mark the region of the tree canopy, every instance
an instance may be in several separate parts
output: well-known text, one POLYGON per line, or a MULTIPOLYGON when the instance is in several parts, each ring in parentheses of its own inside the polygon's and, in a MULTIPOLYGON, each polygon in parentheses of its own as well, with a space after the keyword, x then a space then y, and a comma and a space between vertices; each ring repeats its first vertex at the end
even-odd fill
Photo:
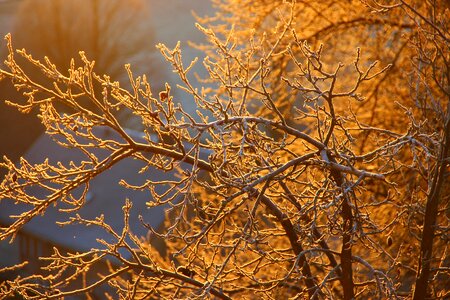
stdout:
POLYGON ((16 163, 5 157, 0 165, 8 171, 0 186, 0 200, 29 205, 28 209, 11 218, 12 222, 1 228, 0 239, 12 239, 30 219, 42 214, 51 206, 59 207, 62 215, 67 214, 67 222, 101 227, 111 236, 111 240, 98 240, 99 246, 83 253, 64 253, 55 248, 53 254, 42 258, 47 264, 36 274, 19 276, 0 284, 0 296, 20 295, 28 299, 50 299, 73 295, 91 295, 102 286, 110 286, 109 296, 130 299, 164 298, 325 299, 445 299, 449 293, 448 221, 450 186, 449 4, 445 1, 323 1, 213 0, 218 12, 214 16, 199 19, 198 27, 208 40, 204 45, 195 45, 208 55, 202 63, 209 76, 200 80, 202 87, 193 83, 192 67, 197 61, 185 64, 179 44, 173 50, 159 43, 158 48, 182 82, 178 87, 197 107, 197 115, 189 115, 174 97, 169 83, 163 90, 154 91, 146 75, 134 76, 132 66, 126 65, 131 88, 127 90, 109 76, 94 72, 94 63, 80 51, 80 65, 71 60, 68 71, 46 59, 40 61, 24 50, 15 50, 13 39, 8 35, 9 56, 0 70, 0 80, 10 79, 25 98, 7 102, 26 114, 36 107, 47 134, 64 147, 77 149, 85 155, 83 163, 64 165, 48 161, 32 164, 23 159, 16 163), (128 218, 134 199, 128 199, 123 209, 124 230, 117 232, 105 222, 99 211, 96 219, 86 219, 74 213, 85 204, 90 180, 127 157, 139 160, 147 165, 140 172, 146 180, 141 186, 124 181, 117 182, 130 189, 146 191, 151 195, 148 207, 168 206, 164 228, 154 228, 142 221, 128 218), (140 119, 144 129, 139 139, 129 133, 115 111, 128 111, 140 119), (46 87, 28 76, 15 56, 23 57, 54 84, 46 87), (149 237, 135 236, 129 229, 130 222, 141 222, 149 231, 149 237), (94 130, 105 126, 117 134, 118 139, 100 138, 94 130), (149 176, 155 168, 174 175, 172 180, 155 180, 149 176), (93 149, 106 149, 106 157, 95 156, 93 149), (100 272, 95 266, 106 262, 108 270, 100 272), (42 190, 42 197, 34 196, 33 189, 42 190), (85 190, 80 196, 73 192, 81 187, 85 190))

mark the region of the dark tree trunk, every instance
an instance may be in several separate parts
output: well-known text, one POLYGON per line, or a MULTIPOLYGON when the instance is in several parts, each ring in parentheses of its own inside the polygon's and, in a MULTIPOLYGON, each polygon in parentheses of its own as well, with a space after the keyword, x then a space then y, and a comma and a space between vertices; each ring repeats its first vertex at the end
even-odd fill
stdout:
POLYGON ((430 275, 431 263, 433 248, 433 242, 435 235, 435 229, 441 192, 444 185, 445 174, 448 163, 447 159, 450 151, 450 115, 447 119, 442 143, 439 156, 434 172, 433 180, 428 195, 424 220, 424 224, 421 243, 420 256, 413 299, 416 300, 422 300, 429 296, 428 293, 428 283, 430 275))

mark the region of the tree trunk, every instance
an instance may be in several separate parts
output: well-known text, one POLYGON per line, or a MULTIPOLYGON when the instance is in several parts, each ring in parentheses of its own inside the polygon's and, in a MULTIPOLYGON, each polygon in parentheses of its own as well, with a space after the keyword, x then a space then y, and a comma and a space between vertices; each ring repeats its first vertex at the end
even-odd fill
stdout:
MULTIPOLYGON (((426 205, 424 224, 421 243, 420 258, 413 297, 414 300, 422 300, 429 296, 428 293, 428 282, 430 274, 431 262, 433 250, 433 242, 435 234, 435 229, 438 211, 438 207, 440 198, 441 191, 443 187, 445 174, 448 163, 447 159, 450 151, 450 116, 448 116, 446 122, 443 139, 438 160, 436 165, 432 183, 429 192, 426 205)), ((450 110, 446 112, 450 115, 450 110)))

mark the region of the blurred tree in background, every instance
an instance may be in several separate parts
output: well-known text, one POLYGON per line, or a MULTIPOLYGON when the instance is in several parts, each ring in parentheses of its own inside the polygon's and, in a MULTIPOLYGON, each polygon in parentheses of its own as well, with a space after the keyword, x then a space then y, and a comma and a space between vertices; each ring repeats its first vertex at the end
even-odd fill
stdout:
POLYGON ((95 61, 95 70, 100 73, 108 74, 113 80, 128 79, 123 67, 126 62, 136 66, 136 72, 155 72, 151 58, 155 43, 148 2, 140 0, 120 1, 116 0, 108 1, 104 0, 80 1, 70 0, 66 1, 50 0, 40 1, 38 6, 34 0, 26 0, 20 6, 16 18, 14 38, 16 47, 28 49, 36 58, 42 59, 45 55, 56 65, 63 70, 69 69, 72 58, 80 62, 78 52, 81 50, 85 52, 89 59, 95 61))
MULTIPOLYGON (((135 73, 160 74, 155 77, 155 86, 161 86, 164 78, 164 72, 155 59, 154 34, 147 1, 139 0, 124 1, 108 0, 77 1, 41 0, 37 3, 33 0, 23 0, 18 6, 18 10, 14 18, 13 33, 16 48, 26 48, 37 60, 47 57, 63 72, 69 69, 72 57, 78 64, 81 63, 78 52, 83 49, 89 59, 95 62, 94 70, 100 74, 108 74, 114 80, 127 80, 128 76, 123 66, 126 62, 133 64, 135 73)), ((26 150, 34 139, 45 130, 36 118, 18 115, 16 111, 1 102, 0 107, 0 136, 4 137, 2 156, 6 153, 16 159, 26 150), (19 133, 23 138, 17 139, 19 133)), ((38 83, 52 87, 52 80, 41 75, 41 71, 34 66, 23 64, 24 70, 38 83)), ((1 94, 4 99, 17 99, 21 94, 16 92, 11 82, 3 81, 0 85, 1 94)), ((139 124, 135 124, 130 114, 119 112, 120 118, 128 121, 128 127, 139 127, 139 124)), ((25 62, 19 59, 19 64, 25 62)))
MULTIPOLYGON (((1 229, 0 239, 11 238, 31 218, 43 213, 48 206, 66 204, 75 210, 84 204, 84 196, 77 198, 70 193, 78 186, 89 188, 88 181, 127 156, 144 161, 148 167, 176 173, 172 181, 149 180, 141 186, 119 183, 131 189, 148 190, 152 197, 149 206, 170 205, 164 230, 148 227, 152 237, 165 243, 164 252, 157 251, 148 240, 135 236, 129 231, 115 232, 99 218, 94 220, 72 217, 68 222, 104 227, 116 242, 99 241, 99 248, 83 253, 61 253, 55 250, 41 276, 22 277, 1 284, 1 291, 5 296, 18 294, 31 298, 57 298, 67 295, 88 293, 106 283, 124 298, 215 298, 370 299, 443 299, 449 296, 449 263, 448 246, 450 175, 449 6, 447 1, 281 1, 214 0, 219 12, 214 16, 200 20, 199 28, 209 40, 207 45, 196 45, 208 54, 203 64, 209 73, 204 89, 190 83, 190 65, 183 64, 180 47, 169 49, 161 44, 159 49, 183 82, 182 88, 198 107, 197 116, 188 115, 181 105, 175 105, 170 86, 155 94, 145 76, 135 78, 128 68, 130 89, 94 70, 89 59, 81 55, 81 64, 72 63, 66 75, 67 62, 61 62, 62 70, 48 61, 38 62, 23 51, 14 52, 10 43, 10 54, 0 76, 11 81, 26 97, 27 103, 10 103, 24 112, 38 106, 46 132, 68 147, 77 147, 87 155, 82 165, 54 166, 47 162, 30 166, 24 159, 19 166, 6 158, 2 165, 9 172, 0 186, 0 198, 29 204, 30 209, 15 217, 12 224, 1 229), (115 258, 109 272, 75 290, 66 288, 66 283, 95 271, 95 262, 115 258), (124 123, 112 111, 130 111, 141 119, 146 142, 139 141, 125 131, 124 123), (19 54, 55 83, 45 88, 29 77, 15 59, 19 54), (92 129, 106 125, 121 137, 119 141, 100 139, 92 129), (46 196, 39 199, 28 193, 31 186, 46 190, 46 196), (101 159, 91 153, 96 148, 108 149, 110 155, 101 159), (63 102, 71 111, 63 115, 54 102, 63 102), (166 193, 157 193, 154 186, 164 186, 166 193), (77 97, 86 97, 88 103, 78 102, 77 97)), ((124 223, 139 221, 127 219, 132 203, 131 199, 124 208, 124 223)))

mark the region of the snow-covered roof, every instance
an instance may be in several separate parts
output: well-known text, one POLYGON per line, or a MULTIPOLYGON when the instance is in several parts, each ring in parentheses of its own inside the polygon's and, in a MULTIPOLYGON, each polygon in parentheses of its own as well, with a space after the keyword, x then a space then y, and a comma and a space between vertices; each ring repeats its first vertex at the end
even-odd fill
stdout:
MULTIPOLYGON (((103 214, 106 223, 113 227, 118 233, 122 233, 123 223, 123 207, 127 198, 131 200, 133 205, 131 210, 130 223, 131 232, 139 236, 146 236, 148 230, 140 222, 138 216, 142 216, 144 222, 150 225, 154 228, 158 228, 163 222, 165 215, 163 207, 150 208, 145 204, 152 199, 149 191, 136 191, 119 185, 119 181, 123 179, 132 184, 142 184, 146 179, 157 180, 165 180, 174 179, 174 175, 150 168, 144 175, 138 173, 144 166, 144 162, 130 158, 126 158, 91 180, 86 204, 79 210, 73 213, 63 213, 57 210, 62 206, 52 206, 48 208, 43 216, 37 216, 25 225, 22 230, 27 233, 60 246, 78 251, 84 251, 94 248, 99 248, 100 244, 96 240, 100 238, 111 242, 111 237, 101 228, 93 226, 73 225, 60 226, 55 223, 66 221, 77 213, 85 219, 92 219, 103 214)), ((77 163, 87 158, 78 150, 64 148, 55 143, 48 135, 41 135, 24 156, 30 163, 40 163, 48 157, 51 163, 60 162, 67 166, 70 161, 77 163)), ((12 222, 11 215, 18 214, 28 208, 23 205, 4 200, 1 201, 0 222, 7 225, 12 222)), ((99 136, 103 135, 109 139, 113 138, 106 127, 99 136)), ((163 193, 162 187, 156 187, 157 193, 163 193)), ((38 190, 36 196, 40 196, 38 190)))

